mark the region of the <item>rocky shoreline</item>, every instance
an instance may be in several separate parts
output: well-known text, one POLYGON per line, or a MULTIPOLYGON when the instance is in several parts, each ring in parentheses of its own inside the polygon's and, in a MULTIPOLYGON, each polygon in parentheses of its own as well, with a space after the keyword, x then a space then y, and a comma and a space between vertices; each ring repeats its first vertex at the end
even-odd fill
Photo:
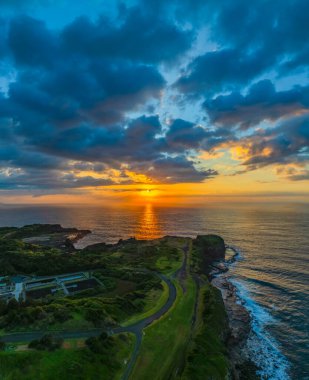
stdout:
POLYGON ((23 241, 27 243, 43 245, 43 246, 64 249, 70 252, 74 252, 75 250, 74 244, 80 240, 87 235, 92 232, 89 230, 80 230, 76 228, 65 228, 58 224, 33 224, 35 225, 24 226, 22 232, 16 231, 11 232, 6 236, 11 237, 20 237, 23 241))
POLYGON ((255 364, 249 360, 246 354, 246 343, 251 330, 251 316, 248 310, 246 309, 237 295, 237 289, 231 282, 227 273, 229 269, 229 265, 236 261, 239 254, 235 248, 231 247, 226 247, 232 250, 234 254, 230 259, 218 262, 212 264, 212 270, 210 274, 212 285, 221 291, 222 296, 226 312, 228 317, 230 333, 227 342, 232 370, 232 377, 237 380, 240 379, 260 379, 256 374, 257 368, 255 364))

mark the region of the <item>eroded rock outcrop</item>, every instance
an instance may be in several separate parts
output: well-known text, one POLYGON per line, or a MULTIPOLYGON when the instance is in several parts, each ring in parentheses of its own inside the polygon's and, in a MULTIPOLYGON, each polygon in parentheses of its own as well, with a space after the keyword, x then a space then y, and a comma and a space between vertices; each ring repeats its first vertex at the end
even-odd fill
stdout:
POLYGON ((6 235, 7 237, 15 239, 21 239, 26 243, 37 244, 49 247, 61 248, 70 251, 74 251, 74 243, 81 239, 92 232, 89 230, 80 230, 76 228, 65 228, 58 224, 34 224, 32 225, 27 225, 16 230, 6 235))
POLYGON ((211 265, 215 262, 220 260, 224 260, 225 256, 225 251, 226 249, 224 241, 220 236, 216 235, 198 235, 196 239, 194 239, 193 243, 195 248, 198 252, 201 260, 201 266, 200 264, 202 270, 205 274, 209 275, 212 269, 211 265))
POLYGON ((245 343, 247 338, 250 331, 250 315, 246 308, 241 304, 237 298, 236 289, 234 285, 229 281, 226 276, 223 275, 215 278, 211 281, 213 285, 221 290, 222 295, 226 310, 228 315, 230 330, 229 344, 233 346, 237 345, 241 346, 245 343))

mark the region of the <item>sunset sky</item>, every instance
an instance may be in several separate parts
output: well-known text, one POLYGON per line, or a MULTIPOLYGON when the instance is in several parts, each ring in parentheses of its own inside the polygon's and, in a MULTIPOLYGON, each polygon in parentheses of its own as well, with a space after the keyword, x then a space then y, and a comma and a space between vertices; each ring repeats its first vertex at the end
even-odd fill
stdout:
POLYGON ((141 203, 150 201, 165 204, 179 203, 188 204, 216 200, 309 200, 309 88, 308 67, 309 59, 308 26, 309 2, 305 0, 221 0, 143 0, 137 1, 2 0, 0 4, 0 203, 141 203))

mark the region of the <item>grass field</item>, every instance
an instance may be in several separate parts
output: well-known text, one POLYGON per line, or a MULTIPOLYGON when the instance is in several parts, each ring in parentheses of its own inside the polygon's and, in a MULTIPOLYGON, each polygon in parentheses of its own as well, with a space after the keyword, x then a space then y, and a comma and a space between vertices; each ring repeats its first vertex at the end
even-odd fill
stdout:
POLYGON ((190 335, 191 327, 191 321, 194 309, 196 293, 196 286, 192 279, 189 277, 186 284, 187 290, 183 293, 181 287, 176 282, 177 292, 177 297, 175 303, 170 312, 149 327, 144 330, 144 336, 139 356, 130 378, 136 380, 143 380, 147 379, 158 380, 168 379, 171 374, 176 371, 179 364, 183 362, 185 349, 190 335))
MULTIPOLYGON (((80 380, 95 380, 100 379, 119 380, 124 370, 134 344, 134 336, 131 334, 123 334, 114 337, 113 345, 107 355, 96 354, 86 348, 64 349, 60 349, 53 352, 33 351, 13 352, 15 353, 6 352, 0 353, 0 379, 3 380, 65 380, 69 379, 80 380)), ((74 346, 75 342, 69 341, 69 346, 74 346)))

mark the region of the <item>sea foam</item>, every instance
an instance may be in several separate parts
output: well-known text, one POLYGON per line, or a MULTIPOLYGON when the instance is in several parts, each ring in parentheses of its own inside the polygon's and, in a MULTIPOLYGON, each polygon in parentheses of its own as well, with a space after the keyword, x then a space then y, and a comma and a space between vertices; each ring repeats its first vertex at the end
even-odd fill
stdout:
POLYGON ((232 278, 230 280, 236 288, 238 297, 250 313, 252 318, 252 330, 248 338, 245 349, 247 357, 253 361, 260 369, 258 373, 262 379, 273 380, 290 380, 289 371, 290 366, 288 361, 281 352, 277 341, 270 333, 267 329, 268 326, 273 325, 277 323, 276 319, 263 307, 256 303, 250 293, 250 291, 244 282, 238 279, 232 278))

